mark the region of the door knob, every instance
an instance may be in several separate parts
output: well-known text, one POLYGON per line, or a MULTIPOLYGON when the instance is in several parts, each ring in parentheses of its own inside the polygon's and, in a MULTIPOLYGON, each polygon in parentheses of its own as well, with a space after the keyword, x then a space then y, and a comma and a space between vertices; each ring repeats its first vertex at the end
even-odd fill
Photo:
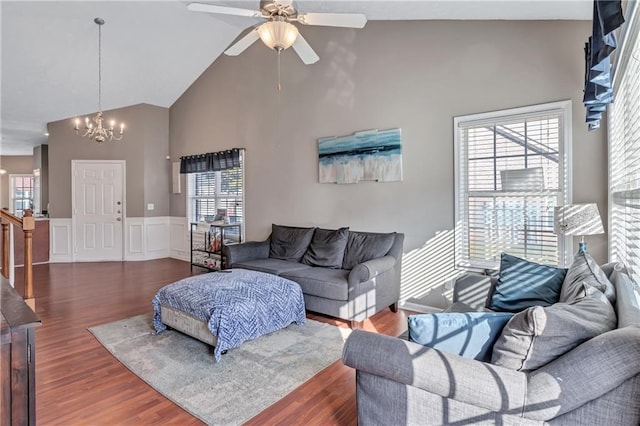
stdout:
POLYGON ((121 205, 121 202, 119 201, 118 200, 117 205, 121 205))
POLYGON ((118 221, 121 221, 121 218, 119 217, 115 219, 118 221))

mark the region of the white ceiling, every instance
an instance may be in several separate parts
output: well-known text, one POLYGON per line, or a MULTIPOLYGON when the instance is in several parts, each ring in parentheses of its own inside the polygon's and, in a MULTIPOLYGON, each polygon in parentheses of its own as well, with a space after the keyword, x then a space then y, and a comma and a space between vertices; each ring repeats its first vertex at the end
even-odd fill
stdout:
MULTIPOLYGON (((31 155, 33 147, 48 141, 45 135, 47 122, 83 115, 97 111, 97 25, 92 21, 97 16, 107 21, 102 30, 103 86, 103 110, 141 103, 169 107, 245 28, 259 21, 248 18, 187 12, 186 5, 191 1, 47 1, 39 2, 2 0, 0 4, 1 30, 1 126, 0 155, 31 155)), ((369 20, 462 19, 591 19, 593 0, 428 0, 397 1, 365 0, 342 1, 338 0, 311 1, 303 0, 297 2, 299 12, 363 12, 369 20)), ((259 10, 259 0, 219 1, 210 3, 259 10)))

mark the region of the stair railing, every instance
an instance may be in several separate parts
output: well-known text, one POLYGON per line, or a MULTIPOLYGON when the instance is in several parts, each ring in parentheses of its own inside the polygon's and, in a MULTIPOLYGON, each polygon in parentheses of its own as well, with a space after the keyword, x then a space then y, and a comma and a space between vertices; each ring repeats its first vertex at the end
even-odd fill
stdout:
POLYGON ((12 256, 12 251, 10 243, 10 234, 9 226, 11 225, 19 228, 23 231, 24 243, 24 283, 22 296, 26 303, 35 311, 35 301, 33 289, 33 271, 32 267, 33 259, 32 254, 33 250, 32 246, 33 242, 33 231, 35 228, 35 220, 30 209, 25 210, 22 218, 18 217, 4 209, 0 211, 0 221, 2 229, 2 276, 9 280, 10 272, 10 256, 12 256))

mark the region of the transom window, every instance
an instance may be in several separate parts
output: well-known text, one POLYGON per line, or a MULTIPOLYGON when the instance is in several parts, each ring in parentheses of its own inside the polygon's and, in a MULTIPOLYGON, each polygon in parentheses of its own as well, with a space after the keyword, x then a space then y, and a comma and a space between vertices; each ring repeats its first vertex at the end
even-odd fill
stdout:
POLYGON ((456 146, 456 264, 460 267, 497 268, 502 252, 545 264, 564 265, 571 253, 566 253, 564 240, 553 233, 553 207, 567 203, 570 196, 569 169, 570 102, 555 103, 454 118, 456 146))

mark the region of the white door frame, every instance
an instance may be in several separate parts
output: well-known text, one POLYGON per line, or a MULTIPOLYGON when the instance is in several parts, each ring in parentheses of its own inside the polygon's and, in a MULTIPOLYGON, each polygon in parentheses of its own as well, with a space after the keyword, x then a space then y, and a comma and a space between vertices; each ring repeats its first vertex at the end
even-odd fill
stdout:
POLYGON ((126 209, 127 205, 126 200, 126 160, 71 160, 72 197, 71 202, 71 216, 72 216, 71 220, 72 262, 76 262, 76 219, 74 209, 76 199, 75 176, 77 165, 82 164, 122 164, 122 211, 122 257, 121 261, 125 259, 125 241, 126 217, 126 209))

